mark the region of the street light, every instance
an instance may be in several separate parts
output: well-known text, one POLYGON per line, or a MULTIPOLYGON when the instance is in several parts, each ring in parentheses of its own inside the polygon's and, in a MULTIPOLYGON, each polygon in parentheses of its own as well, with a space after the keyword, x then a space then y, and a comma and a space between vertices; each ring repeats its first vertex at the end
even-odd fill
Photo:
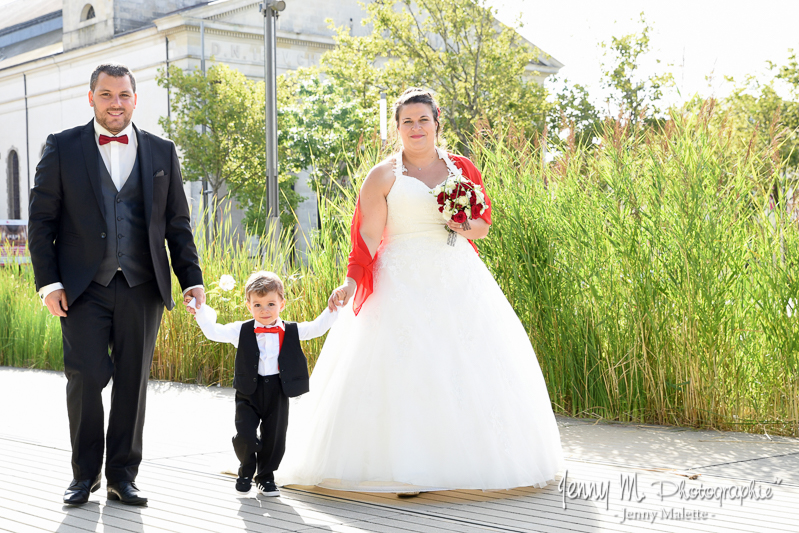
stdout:
POLYGON ((278 182, 277 131, 276 71, 276 20, 280 12, 285 9, 286 3, 282 0, 267 0, 258 6, 264 17, 264 65, 265 97, 265 138, 267 221, 267 228, 273 228, 277 235, 279 219, 278 182))

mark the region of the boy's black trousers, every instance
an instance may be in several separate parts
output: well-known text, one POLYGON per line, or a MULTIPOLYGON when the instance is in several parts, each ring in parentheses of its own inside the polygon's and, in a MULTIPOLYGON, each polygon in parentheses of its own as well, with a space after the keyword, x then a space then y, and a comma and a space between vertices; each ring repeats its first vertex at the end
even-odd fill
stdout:
POLYGON ((235 422, 237 434, 233 439, 234 450, 240 462, 239 477, 252 479, 256 482, 274 481, 274 472, 278 467, 285 451, 286 433, 288 425, 289 398, 284 394, 279 374, 259 377, 255 392, 249 396, 236 391, 236 405, 235 422), (260 436, 257 434, 260 425, 260 436))

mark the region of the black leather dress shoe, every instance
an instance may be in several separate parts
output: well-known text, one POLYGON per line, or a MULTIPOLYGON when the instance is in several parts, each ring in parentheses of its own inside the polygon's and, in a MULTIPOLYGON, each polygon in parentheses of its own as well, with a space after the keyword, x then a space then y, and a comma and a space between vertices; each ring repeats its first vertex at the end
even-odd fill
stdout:
POLYGON ((125 504, 132 505, 145 505, 148 501, 146 497, 142 496, 134 482, 124 481, 122 482, 107 485, 108 494, 107 495, 108 500, 118 500, 125 504))
POLYGON ((86 503, 88 501, 90 493, 97 491, 100 488, 101 477, 99 474, 95 479, 81 480, 77 480, 73 479, 67 490, 65 491, 63 500, 65 504, 72 505, 78 505, 86 503))

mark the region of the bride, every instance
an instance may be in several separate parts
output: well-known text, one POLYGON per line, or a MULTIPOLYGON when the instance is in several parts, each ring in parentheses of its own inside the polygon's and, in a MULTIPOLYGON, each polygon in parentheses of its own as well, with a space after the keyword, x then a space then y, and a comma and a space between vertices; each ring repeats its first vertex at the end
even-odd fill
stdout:
POLYGON ((453 489, 506 489, 523 486, 545 486, 563 465, 560 439, 543 376, 524 328, 469 240, 487 237, 491 221, 490 207, 467 224, 444 223, 433 188, 461 174, 482 188, 480 173, 468 159, 445 152, 435 145, 440 128, 439 111, 430 92, 410 88, 396 101, 394 112, 402 148, 398 153, 372 168, 362 186, 353 222, 353 249, 345 283, 330 296, 331 309, 339 299, 346 303, 336 326, 331 330, 313 372, 309 392, 293 405, 284 459, 275 477, 279 484, 317 485, 331 489, 404 493, 453 489), (448 246, 447 226, 459 236, 448 246))

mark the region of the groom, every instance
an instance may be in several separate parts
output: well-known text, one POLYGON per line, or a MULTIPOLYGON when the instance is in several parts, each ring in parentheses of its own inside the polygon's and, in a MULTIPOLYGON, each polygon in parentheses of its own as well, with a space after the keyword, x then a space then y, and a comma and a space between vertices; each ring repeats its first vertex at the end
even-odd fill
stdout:
POLYGON ((185 293, 190 293, 199 303, 205 300, 202 275, 190 225, 189 212, 174 143, 139 129, 130 121, 137 102, 135 77, 124 65, 102 64, 91 75, 88 100, 95 118, 87 124, 49 135, 31 190, 29 216, 29 246, 36 287, 50 313, 61 320, 74 479, 63 496, 66 504, 82 504, 99 488, 105 440, 107 498, 138 506, 148 502, 134 483, 142 457, 142 440, 147 382, 163 308, 173 309, 167 242, 172 269, 185 293), (108 428, 104 437, 104 416, 101 393, 113 376, 113 387, 108 428))

